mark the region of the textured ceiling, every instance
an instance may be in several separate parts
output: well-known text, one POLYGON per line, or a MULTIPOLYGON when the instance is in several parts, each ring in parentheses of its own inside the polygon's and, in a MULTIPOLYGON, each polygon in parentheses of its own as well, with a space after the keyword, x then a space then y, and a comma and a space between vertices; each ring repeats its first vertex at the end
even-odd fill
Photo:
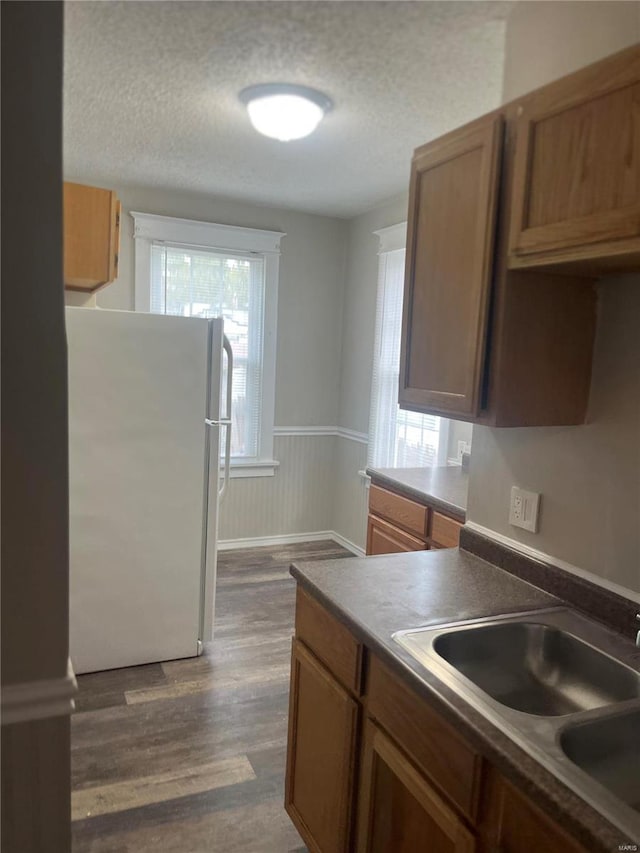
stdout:
POLYGON ((67 2, 65 9, 64 155, 66 177, 119 186, 140 185, 202 193, 338 216, 352 216, 405 189, 412 149, 499 104, 503 61, 504 20, 512 4, 499 2, 270 2, 107 2, 67 2), (246 85, 272 81, 303 83, 324 91, 336 105, 313 136, 285 144, 257 135, 236 95, 246 85))

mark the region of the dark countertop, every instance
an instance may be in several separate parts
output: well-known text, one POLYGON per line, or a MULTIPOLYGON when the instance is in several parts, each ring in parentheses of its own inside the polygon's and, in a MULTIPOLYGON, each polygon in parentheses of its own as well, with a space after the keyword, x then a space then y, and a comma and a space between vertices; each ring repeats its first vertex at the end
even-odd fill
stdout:
POLYGON ((375 483, 388 488, 420 502, 426 503, 464 522, 466 517, 468 482, 468 473, 457 466, 448 466, 444 467, 396 468, 383 468, 367 467, 366 472, 375 483))
POLYGON ((552 607, 562 604, 560 600, 467 552, 458 548, 359 558, 352 558, 292 564, 291 575, 313 596, 350 628, 356 636, 427 699, 485 757, 585 845, 589 851, 613 851, 627 839, 601 815, 520 747, 485 716, 391 639, 394 632, 416 627, 552 607))

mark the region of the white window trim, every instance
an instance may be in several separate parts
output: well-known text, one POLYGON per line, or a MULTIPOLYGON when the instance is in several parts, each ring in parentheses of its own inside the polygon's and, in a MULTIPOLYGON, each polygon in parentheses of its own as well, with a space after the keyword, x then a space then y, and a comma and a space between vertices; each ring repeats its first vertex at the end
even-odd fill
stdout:
POLYGON ((261 255, 264 259, 265 285, 261 432, 260 437, 260 459, 231 461, 231 479, 236 478, 273 476, 279 464, 273 457, 273 436, 275 412, 275 384, 280 243, 285 233, 185 219, 131 211, 134 222, 134 289, 134 307, 136 311, 149 313, 151 305, 151 246, 153 242, 183 243, 189 246, 261 255))
MULTIPOLYGON (((408 221, 404 221, 372 232, 379 239, 378 256, 387 253, 400 250, 406 250, 408 221)), ((450 424, 449 419, 440 416, 440 421, 438 452, 435 464, 440 467, 448 464, 447 454, 450 424)), ((373 447, 372 425, 370 421, 369 430, 369 447, 373 447)), ((359 474, 370 481, 366 471, 360 471, 359 474)))
POLYGON ((406 249, 407 229, 408 222, 406 221, 372 232, 379 240, 378 255, 388 252, 406 249))

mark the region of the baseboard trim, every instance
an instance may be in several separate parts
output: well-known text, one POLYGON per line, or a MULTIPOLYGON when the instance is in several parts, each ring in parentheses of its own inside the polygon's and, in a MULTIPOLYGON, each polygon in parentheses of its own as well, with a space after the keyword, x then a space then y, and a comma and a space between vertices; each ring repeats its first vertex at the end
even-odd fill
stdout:
POLYGON ((465 527, 483 537, 532 559, 555 567, 575 576, 579 577, 593 584, 616 594, 621 597, 640 604, 640 594, 588 571, 580 568, 561 559, 553 556, 471 521, 467 521, 465 527))
POLYGON ((335 542, 359 557, 367 556, 365 550, 337 532, 333 531, 330 536, 335 542))
POLYGON ((72 714, 75 708, 74 696, 77 691, 77 683, 70 658, 69 657, 66 675, 57 678, 3 685, 1 703, 2 725, 7 725, 72 714))
POLYGON ((224 551, 258 547, 294 544, 327 540, 332 540, 346 549, 351 551, 357 556, 365 556, 364 550, 336 532, 329 530, 304 533, 258 537, 250 537, 227 540, 219 540, 218 545, 218 551, 224 551))

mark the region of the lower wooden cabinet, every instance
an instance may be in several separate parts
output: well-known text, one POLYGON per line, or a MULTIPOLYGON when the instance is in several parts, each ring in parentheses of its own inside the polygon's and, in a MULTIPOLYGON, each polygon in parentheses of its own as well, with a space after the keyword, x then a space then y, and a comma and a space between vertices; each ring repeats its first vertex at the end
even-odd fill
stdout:
POLYGON ((312 853, 342 853, 351 849, 352 807, 357 742, 356 741, 359 705, 338 682, 299 641, 293 640, 288 753, 285 798, 285 808, 312 853))
POLYGON ((438 512, 431 512, 430 539, 431 544, 436 547, 443 548, 457 547, 459 543, 460 531, 463 525, 453 519, 438 512))
POLYGON ((544 851, 544 853, 585 853, 584 848, 573 839, 557 824, 541 811, 524 795, 517 790, 492 768, 485 778, 485 804, 483 825, 481 829, 483 837, 483 852, 490 853, 532 853, 532 851, 544 851))
POLYGON ((292 658, 285 807, 310 853, 586 853, 585 849, 525 795, 499 774, 406 679, 392 671, 357 639, 348 628, 306 592, 299 590, 292 658), (368 673, 363 690, 362 667, 368 673))
POLYGON ((398 494, 373 482, 370 488, 366 551, 367 556, 456 547, 459 543, 460 531, 463 525, 460 521, 417 501, 398 494))
POLYGON ((365 723, 359 788, 357 853, 416 853, 421 850, 433 853, 474 853, 476 846, 475 838, 462 821, 389 738, 368 719, 365 723))

